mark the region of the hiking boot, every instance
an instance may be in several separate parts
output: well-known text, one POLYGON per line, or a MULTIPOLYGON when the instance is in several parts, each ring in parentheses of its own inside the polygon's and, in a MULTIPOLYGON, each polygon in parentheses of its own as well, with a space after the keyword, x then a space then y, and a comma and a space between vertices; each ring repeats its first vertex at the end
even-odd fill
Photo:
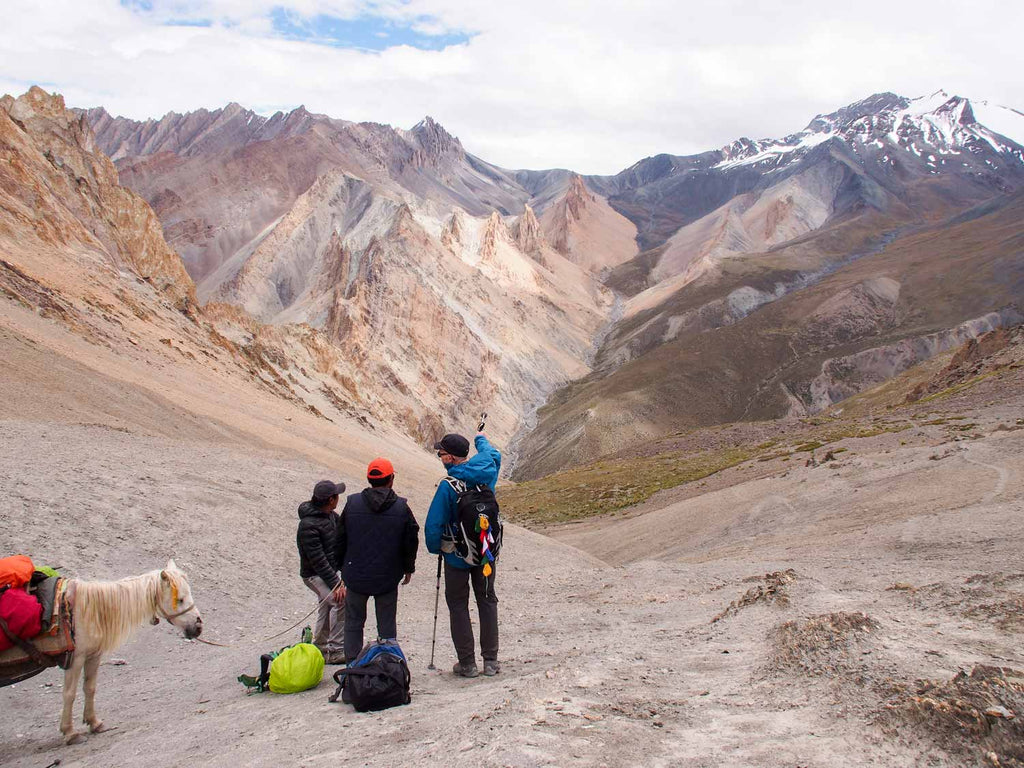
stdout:
POLYGON ((453 668, 453 673, 457 676, 469 678, 475 678, 480 674, 475 662, 466 664, 456 663, 453 668))
POLYGON ((324 654, 325 664, 330 665, 342 665, 347 663, 347 659, 344 652, 338 651, 324 654))
POLYGON ((486 676, 494 676, 500 673, 500 663, 496 660, 484 660, 483 673, 486 676))

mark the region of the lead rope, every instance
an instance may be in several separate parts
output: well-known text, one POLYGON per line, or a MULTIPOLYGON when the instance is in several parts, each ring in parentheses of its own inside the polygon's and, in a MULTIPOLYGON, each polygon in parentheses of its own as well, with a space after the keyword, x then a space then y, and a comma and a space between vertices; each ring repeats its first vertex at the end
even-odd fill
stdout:
POLYGON ((262 643, 275 639, 297 627, 316 612, 319 608, 330 600, 330 595, 327 597, 320 601, 317 606, 295 623, 284 630, 260 641, 262 643))
MULTIPOLYGON (((261 640, 251 642, 257 642, 261 644, 277 638, 296 628, 303 623, 326 603, 330 600, 330 595, 318 603, 312 610, 292 625, 277 633, 261 640)), ((201 643, 215 646, 229 648, 240 647, 236 644, 224 644, 206 640, 200 637, 192 638, 201 643)))
POLYGON ((238 646, 233 645, 218 643, 214 641, 210 641, 202 638, 203 637, 195 637, 194 640, 201 643, 213 646, 227 648, 233 648, 238 646))
MULTIPOLYGON (((259 641, 254 642, 264 643, 277 638, 294 629, 304 622, 332 598, 330 594, 323 599, 308 613, 292 625, 278 633, 259 641)), ((169 621, 190 611, 195 607, 194 601, 184 608, 171 613, 165 612, 157 599, 157 610, 163 618, 169 621)), ((172 611, 177 608, 179 601, 179 591, 176 583, 172 580, 170 584, 171 589, 172 611)), ((212 646, 230 648, 238 646, 234 644, 223 644, 197 637, 193 640, 212 646)))

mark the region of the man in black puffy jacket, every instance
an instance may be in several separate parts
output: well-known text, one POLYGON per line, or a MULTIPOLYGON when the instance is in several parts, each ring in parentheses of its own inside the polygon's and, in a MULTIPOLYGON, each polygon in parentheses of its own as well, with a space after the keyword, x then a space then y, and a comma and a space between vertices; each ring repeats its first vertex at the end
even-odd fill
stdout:
POLYGON ((336 512, 340 496, 345 490, 345 484, 324 480, 316 483, 311 500, 300 505, 298 510, 299 520, 297 535, 297 543, 300 559, 300 574, 308 588, 314 592, 321 603, 317 615, 314 642, 320 649, 327 664, 339 664, 345 661, 343 634, 345 618, 344 587, 337 558, 338 516, 336 512))
POLYGON ((367 476, 370 486, 360 493, 349 496, 340 517, 337 541, 337 561, 341 567, 346 593, 346 620, 344 636, 345 654, 350 661, 358 655, 362 647, 368 599, 374 597, 378 638, 391 639, 397 636, 397 600, 399 583, 408 584, 415 569, 419 528, 405 498, 397 496, 393 489, 394 470, 390 461, 379 457, 369 464, 367 476))

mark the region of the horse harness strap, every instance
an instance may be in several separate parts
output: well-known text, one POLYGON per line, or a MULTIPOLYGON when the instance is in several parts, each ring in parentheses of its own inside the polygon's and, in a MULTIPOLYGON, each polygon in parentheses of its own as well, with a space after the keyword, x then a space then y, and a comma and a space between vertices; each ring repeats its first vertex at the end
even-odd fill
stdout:
MULTIPOLYGON (((185 607, 173 613, 169 613, 164 611, 160 604, 159 594, 156 607, 161 616, 170 622, 171 620, 187 613, 195 608, 194 601, 185 607)), ((179 600, 178 589, 177 584, 171 581, 171 592, 172 608, 177 607, 179 600)))
POLYGON ((157 611, 162 617, 169 621, 191 611, 195 608, 194 602, 188 605, 184 608, 178 611, 171 613, 165 612, 161 606, 157 603, 157 611))

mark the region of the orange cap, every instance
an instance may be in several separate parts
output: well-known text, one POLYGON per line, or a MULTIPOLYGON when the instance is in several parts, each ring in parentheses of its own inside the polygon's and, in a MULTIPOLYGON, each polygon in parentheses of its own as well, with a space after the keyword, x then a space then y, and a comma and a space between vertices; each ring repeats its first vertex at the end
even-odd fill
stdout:
POLYGON ((394 468, 390 461, 385 458, 375 458, 369 465, 367 471, 367 477, 371 479, 379 479, 388 477, 394 474, 394 468))

